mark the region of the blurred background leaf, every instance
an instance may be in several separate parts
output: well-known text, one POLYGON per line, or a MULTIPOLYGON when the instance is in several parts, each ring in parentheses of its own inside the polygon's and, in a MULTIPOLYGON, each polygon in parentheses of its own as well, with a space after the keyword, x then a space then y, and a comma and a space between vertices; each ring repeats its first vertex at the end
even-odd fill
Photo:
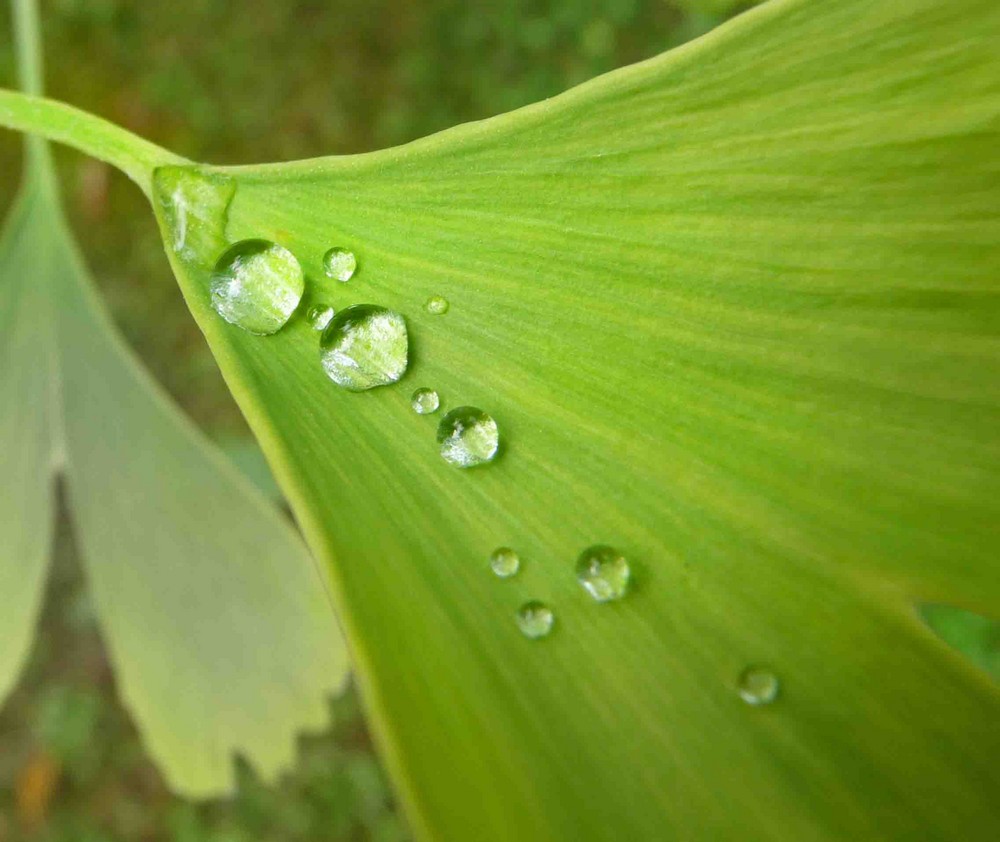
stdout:
MULTIPOLYGON (((201 799, 233 790, 235 751, 263 778, 272 783, 293 764, 297 734, 327 725, 329 697, 345 688, 348 670, 346 648, 332 612, 324 578, 291 525, 250 482, 214 449, 155 386, 116 334, 92 288, 63 216, 46 144, 29 137, 18 196, 0 235, 0 390, 7 397, 0 406, 0 454, 0 581, 9 604, 0 616, 0 694, 5 695, 23 662, 43 587, 59 475, 73 504, 66 507, 86 549, 83 562, 119 690, 163 775, 174 790, 201 799)), ((40 833, 59 777, 87 780, 101 762, 92 746, 103 707, 96 690, 57 685, 40 701, 33 733, 38 747, 15 773, 14 796, 23 830, 40 833)), ((31 1, 14 3, 20 78, 34 92, 41 90, 37 21, 31 1)))

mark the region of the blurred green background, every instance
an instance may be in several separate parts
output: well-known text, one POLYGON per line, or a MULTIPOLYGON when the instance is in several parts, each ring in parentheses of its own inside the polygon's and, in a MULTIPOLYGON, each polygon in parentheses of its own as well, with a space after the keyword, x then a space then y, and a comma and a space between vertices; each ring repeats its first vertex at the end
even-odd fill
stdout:
MULTIPOLYGON (((170 0, 41 0, 49 94, 97 113, 192 159, 235 164, 364 151, 399 144, 461 122, 486 117, 547 97, 620 65, 647 58, 706 31, 750 3, 733 0, 346 0, 170 0)), ((331 729, 321 736, 302 738, 298 768, 277 788, 265 788, 246 767, 240 769, 238 793, 228 799, 196 805, 170 795, 118 701, 66 517, 62 518, 44 615, 28 668, 16 692, 0 710, 0 842, 106 842, 114 840, 200 842, 399 841, 409 838, 377 761, 354 693, 331 703, 331 729)), ((153 220, 139 191, 111 168, 71 152, 57 150, 67 208, 94 275, 124 336, 182 407, 264 485, 269 480, 200 334, 187 313, 169 270, 153 220)), ((5 212, 16 191, 20 167, 20 139, 0 130, 0 210, 5 212)), ((0 86, 14 85, 14 61, 7 1, 0 0, 0 86)))

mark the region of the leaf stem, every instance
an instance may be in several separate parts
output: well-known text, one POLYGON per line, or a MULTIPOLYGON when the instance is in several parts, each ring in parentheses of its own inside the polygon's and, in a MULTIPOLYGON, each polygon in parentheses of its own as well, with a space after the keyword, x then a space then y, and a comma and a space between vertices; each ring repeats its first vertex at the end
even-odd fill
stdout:
POLYGON ((34 95, 43 95, 43 66, 36 0, 13 0, 13 16, 19 86, 22 91, 34 95))
MULTIPOLYGON (((57 101, 0 89, 0 126, 41 136, 70 146, 118 168, 132 179, 149 197, 151 190, 152 169, 165 164, 184 164, 188 161, 110 122, 89 113, 57 101)), ((28 57, 21 61, 26 83, 30 84, 33 72, 41 69, 28 57)))

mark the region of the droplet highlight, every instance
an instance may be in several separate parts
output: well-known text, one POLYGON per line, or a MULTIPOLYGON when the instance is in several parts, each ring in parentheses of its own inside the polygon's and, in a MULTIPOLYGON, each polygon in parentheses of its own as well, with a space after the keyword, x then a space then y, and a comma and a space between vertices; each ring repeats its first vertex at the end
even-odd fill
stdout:
POLYGON ((449 463, 458 467, 467 468, 491 462, 497 455, 499 443, 499 433, 496 421, 489 415, 476 407, 464 406, 450 411, 440 422, 437 433, 437 439, 442 457, 449 463))
POLYGON ((514 576, 519 571, 520 565, 520 559, 518 554, 512 549, 508 547, 499 547, 490 555, 490 566, 494 574, 501 578, 508 578, 514 576))
POLYGON ((320 338, 321 362, 328 376, 337 384, 351 391, 362 391, 398 381, 406 371, 408 360, 408 336, 405 320, 400 314, 382 307, 362 304, 348 307, 335 314, 320 338))
POLYGON ((745 669, 738 678, 737 689, 740 696, 746 703, 755 706, 770 704, 776 700, 780 689, 780 682, 776 674, 767 668, 756 666, 752 666, 745 669))
POLYGON ((450 305, 447 299, 441 296, 432 296, 426 301, 425 306, 426 311, 432 315, 442 315, 448 312, 450 305))
POLYGON ((319 305, 311 308, 306 316, 314 330, 320 331, 325 329, 335 315, 335 311, 333 307, 319 305))
POLYGON ((555 620, 554 612, 544 603, 540 601, 534 600, 524 603, 518 610, 516 616, 517 625, 523 635, 531 639, 542 639, 551 633, 555 620))
POLYGON ((631 577, 630 567, 624 556, 612 547, 605 545, 596 545, 588 548, 579 556, 576 567, 577 580, 596 602, 607 602, 623 598, 628 591, 631 577))
POLYGON ((357 268, 357 259, 353 252, 342 247, 333 247, 326 252, 323 258, 324 271, 327 276, 342 282, 347 282, 353 277, 357 268))
POLYGON ((420 388, 413 392, 411 399, 411 405, 414 412, 421 415, 434 413, 440 407, 440 399, 438 394, 435 390, 428 388, 420 388))
POLYGON ((209 280, 210 295, 213 308, 227 321, 257 335, 267 335, 275 333, 285 325, 299 304, 304 290, 304 277, 300 264, 293 254, 281 246, 265 239, 252 239, 239 242, 226 250, 218 260, 209 280))

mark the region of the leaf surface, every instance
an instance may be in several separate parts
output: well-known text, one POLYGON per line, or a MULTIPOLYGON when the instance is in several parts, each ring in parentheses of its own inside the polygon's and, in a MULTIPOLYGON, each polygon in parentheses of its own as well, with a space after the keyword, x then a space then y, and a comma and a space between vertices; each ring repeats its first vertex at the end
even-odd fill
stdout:
MULTIPOLYGON (((160 167, 152 178, 152 200, 185 296, 316 552, 328 561, 372 719, 420 836, 440 840, 991 839, 1000 820, 998 686, 929 631, 916 606, 941 602, 995 617, 998 608, 1000 368, 1000 168, 999 6, 986 1, 775 0, 688 46, 514 113, 374 154, 245 168, 160 167), (208 273, 229 242, 268 237, 296 253, 309 277, 309 303, 274 337, 254 337, 221 320, 210 305, 208 273), (411 335, 411 366, 400 384, 354 395, 327 379, 305 311, 310 302, 385 305, 405 315, 411 335), (434 417, 413 414, 410 392, 433 386, 446 408, 476 405, 497 418, 503 447, 495 464, 462 472, 439 458, 434 417), (619 548, 633 565, 633 592, 620 602, 596 605, 574 579, 577 554, 597 542, 619 548), (544 599, 557 614, 553 634, 535 642, 520 635, 513 614, 527 600, 544 599), (781 685, 772 705, 747 706, 736 687, 748 665, 773 670, 781 685), (354 248, 361 268, 347 285, 324 279, 321 256, 332 245, 354 248), (521 553, 522 572, 503 582, 490 573, 488 555, 503 544, 521 553), (449 313, 432 317, 422 306, 432 294, 449 299, 449 313)), ((25 123, 0 97, 0 118, 25 123)))
MULTIPOLYGON (((191 255, 171 254, 187 298, 318 551, 330 560, 378 730, 420 829, 431 839, 895 838, 987 838, 997 825, 997 687, 940 643, 918 619, 917 602, 941 600, 995 614, 998 603, 998 219, 999 9, 991 2, 840 3, 774 2, 697 43, 521 111, 374 155, 215 171, 216 200, 203 202, 206 236, 191 255), (216 316, 207 297, 207 273, 227 240, 273 238, 300 256, 318 301, 385 305, 406 315, 413 338, 410 371, 401 385, 357 395, 336 388, 320 368, 316 336, 303 317, 272 338, 254 338, 216 316), (410 411, 409 392, 424 385, 439 390, 446 406, 477 405, 496 417, 505 446, 497 464, 463 473, 438 457, 433 420, 410 411), (575 557, 594 542, 619 547, 635 568, 635 591, 619 604, 595 605, 574 580, 575 557), (735 691, 741 670, 756 663, 775 671, 782 684, 775 704, 751 709, 735 691), (512 616, 526 599, 544 599, 556 611, 556 632, 542 642, 523 639, 512 616), (323 279, 321 256, 331 244, 355 248, 363 269, 346 287, 323 279), (486 559, 498 544, 517 548, 525 567, 512 581, 495 580, 486 559), (428 316, 422 303, 433 294, 451 301, 447 316, 428 316)), ((153 183, 167 242, 178 231, 171 196, 187 170, 164 168, 153 183)))

